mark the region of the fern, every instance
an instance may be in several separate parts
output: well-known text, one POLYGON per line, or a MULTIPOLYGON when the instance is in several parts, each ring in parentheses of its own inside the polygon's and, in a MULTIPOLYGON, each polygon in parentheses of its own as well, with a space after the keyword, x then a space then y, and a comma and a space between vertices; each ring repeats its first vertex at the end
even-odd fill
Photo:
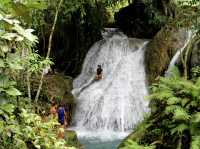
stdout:
POLYGON ((158 92, 154 93, 149 96, 150 99, 158 100, 162 100, 165 101, 169 98, 173 97, 173 92, 168 90, 164 92, 158 92))
POLYGON ((200 123, 200 112, 196 112, 198 113, 193 114, 191 120, 193 123, 200 123))
POLYGON ((197 79, 195 83, 195 84, 199 89, 200 87, 200 77, 198 78, 197 79))
POLYGON ((181 101, 181 106, 184 107, 187 105, 185 104, 189 104, 191 100, 188 98, 182 98, 181 101))
POLYGON ((125 147, 119 148, 120 149, 155 149, 155 146, 154 145, 148 146, 144 146, 140 145, 136 142, 131 140, 127 140, 125 143, 125 147))
POLYGON ((200 147, 200 136, 194 136, 193 138, 192 136, 191 149, 199 149, 200 147))
POLYGON ((188 121, 191 117, 187 111, 183 108, 177 108, 176 110, 175 108, 173 115, 173 119, 178 121, 179 120, 188 121))
POLYGON ((179 135, 181 135, 183 131, 189 128, 189 126, 183 123, 176 126, 176 127, 171 129, 170 131, 172 135, 176 133, 179 135))
POLYGON ((170 105, 172 106, 167 106, 165 110, 165 114, 167 114, 167 115, 171 113, 174 113, 175 110, 181 108, 179 105, 170 105))
POLYGON ((181 103, 181 101, 182 99, 178 97, 170 97, 169 99, 168 97, 167 103, 168 105, 172 105, 176 104, 181 103))
POLYGON ((177 67, 173 67, 171 70, 171 74, 170 78, 174 78, 177 79, 175 78, 179 79, 181 76, 181 74, 178 68, 177 67))
MULTIPOLYGON (((159 142, 155 147, 166 149, 170 148, 177 149, 182 148, 183 144, 182 143, 182 135, 190 135, 192 139, 191 145, 191 149, 200 149, 200 114, 199 110, 200 100, 200 78, 195 81, 191 81, 180 77, 180 73, 176 69, 174 73, 170 77, 166 78, 161 77, 159 83, 155 84, 151 87, 151 93, 149 97, 148 97, 151 101, 151 113, 150 117, 146 120, 146 124, 151 123, 150 127, 147 127, 146 133, 139 139, 137 139, 137 142, 142 142, 142 144, 151 144, 154 142, 159 142), (187 130, 190 134, 185 134, 187 130)), ((134 146, 139 147, 135 141, 134 146)))

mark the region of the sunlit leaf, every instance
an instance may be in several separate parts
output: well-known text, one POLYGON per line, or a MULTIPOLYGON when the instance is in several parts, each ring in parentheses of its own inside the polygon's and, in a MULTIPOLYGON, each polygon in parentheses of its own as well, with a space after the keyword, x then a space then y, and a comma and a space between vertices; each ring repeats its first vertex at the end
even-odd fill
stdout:
POLYGON ((0 68, 4 68, 5 66, 3 59, 0 59, 0 68))
POLYGON ((6 112, 11 114, 14 110, 15 106, 12 104, 3 104, 5 105, 1 105, 0 108, 1 109, 6 112))
POLYGON ((15 96, 21 95, 21 92, 15 88, 13 87, 12 87, 8 89, 7 88, 6 92, 8 95, 15 96))

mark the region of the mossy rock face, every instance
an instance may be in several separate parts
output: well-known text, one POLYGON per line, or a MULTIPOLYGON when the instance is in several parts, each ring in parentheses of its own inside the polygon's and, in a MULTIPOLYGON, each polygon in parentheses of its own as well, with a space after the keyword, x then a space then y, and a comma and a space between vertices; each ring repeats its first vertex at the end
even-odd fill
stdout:
POLYGON ((133 3, 132 3, 125 7, 119 10, 119 12, 116 12, 115 15, 115 23, 117 26, 119 28, 127 35, 130 37, 145 38, 151 38, 160 30, 160 26, 159 25, 155 25, 151 23, 149 23, 151 19, 151 18, 148 11, 149 8, 147 7, 150 7, 141 0, 134 0, 133 3))
MULTIPOLYGON (((191 16, 195 14, 196 12, 196 8, 186 7, 185 8, 178 11, 177 14, 176 18, 174 19, 166 25, 157 33, 153 39, 149 44, 145 55, 145 61, 146 67, 147 77, 149 84, 156 82, 156 78, 159 76, 164 74, 171 60, 175 53, 178 49, 182 48, 185 43, 187 37, 187 33, 186 28, 189 30, 193 25, 193 21, 191 21, 191 16), (180 23, 181 21, 181 27, 176 24, 180 23)), ((192 62, 195 63, 197 62, 192 62)))
POLYGON ((65 130, 65 140, 66 140, 68 145, 70 146, 74 146, 80 148, 81 148, 81 145, 79 141, 78 142, 78 138, 76 132, 71 130, 65 130))
POLYGON ((187 37, 187 33, 186 31, 182 29, 178 29, 172 25, 170 24, 168 25, 167 25, 159 31, 150 43, 148 44, 145 55, 145 62, 147 75, 147 79, 149 83, 150 84, 154 83, 160 75, 164 75, 165 71, 166 71, 171 60, 176 51, 184 46, 185 41, 187 37))
POLYGON ((73 102, 74 100, 73 101, 73 96, 74 95, 70 94, 72 89, 72 78, 71 78, 67 76, 65 76, 61 74, 54 74, 52 75, 45 75, 44 80, 44 84, 43 84, 47 94, 50 97, 64 97, 66 93, 67 95, 67 96, 69 99, 68 103, 69 102, 73 102))
POLYGON ((59 98, 63 100, 65 104, 65 109, 67 113, 67 120, 68 124, 70 124, 72 120, 73 110, 75 107, 75 101, 74 97, 71 92, 71 91, 73 87, 72 83, 73 81, 71 77, 62 75, 63 74, 49 74, 51 75, 46 75, 44 79, 44 88, 46 93, 50 100, 51 98, 52 97, 59 98))
MULTIPOLYGON (((47 74, 44 76, 42 88, 41 93, 41 97, 47 96, 45 97, 49 100, 53 97, 63 98, 66 102, 67 103, 74 103, 74 98, 72 94, 71 93, 72 88, 73 88, 72 84, 73 80, 71 77, 63 75, 64 74, 57 73, 55 74, 47 74)), ((40 76, 32 76, 31 81, 32 92, 36 92, 38 88, 39 84, 40 76)))
MULTIPOLYGON (((73 88, 72 84, 73 80, 72 78, 59 73, 54 73, 56 74, 46 74, 44 77, 42 88, 39 101, 41 106, 42 110, 49 111, 51 101, 52 97, 55 97, 58 104, 60 103, 61 99, 63 99, 67 113, 68 117, 67 122, 68 120, 68 124, 70 124, 72 119, 73 110, 75 106, 75 101, 74 97, 71 92, 72 88, 73 88)), ((32 94, 35 94, 37 91, 39 84, 40 76, 32 76, 31 80, 32 94)), ((47 113, 48 115, 48 112, 47 113)))
POLYGON ((189 63, 189 67, 191 68, 196 66, 200 66, 200 40, 198 39, 196 40, 192 43, 192 50, 189 63))

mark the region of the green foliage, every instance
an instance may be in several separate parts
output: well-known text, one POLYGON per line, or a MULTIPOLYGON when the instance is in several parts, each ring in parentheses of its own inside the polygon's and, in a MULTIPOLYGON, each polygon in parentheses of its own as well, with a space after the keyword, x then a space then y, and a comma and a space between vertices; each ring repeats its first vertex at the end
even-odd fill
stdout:
POLYGON ((199 0, 183 0, 185 1, 180 0, 176 0, 177 6, 177 12, 178 16, 176 21, 176 25, 179 27, 183 27, 195 30, 198 34, 199 33, 200 25, 199 19, 200 13, 200 5, 199 0))
POLYGON ((40 56, 40 55, 36 53, 32 53, 25 59, 25 63, 27 71, 31 74, 35 73, 34 74, 40 73, 46 68, 53 64, 53 63, 48 57, 47 59, 40 56))
POLYGON ((21 26, 19 21, 8 16, 4 15, 0 13, 0 32, 1 30, 0 39, 0 73, 1 71, 0 80, 0 94, 4 94, 7 96, 16 96, 21 95, 20 91, 16 88, 16 83, 14 79, 11 76, 15 74, 15 73, 19 74, 19 72, 25 68, 22 59, 24 58, 20 55, 26 50, 24 50, 25 48, 28 53, 28 49, 30 51, 31 46, 33 46, 37 41, 37 37, 32 34, 33 30, 29 29, 25 29, 21 26))
POLYGON ((159 10, 153 6, 153 5, 152 1, 147 1, 146 4, 146 6, 148 6, 146 10, 145 10, 148 15, 148 18, 150 18, 149 20, 149 24, 158 25, 156 26, 162 27, 165 23, 166 25, 166 23, 169 19, 170 18, 166 16, 161 13, 160 10, 159 10))
POLYGON ((11 0, 2 0, 0 6, 0 13, 7 14, 11 14, 13 18, 14 17, 20 20, 24 24, 28 26, 32 23, 32 20, 35 20, 35 17, 39 18, 39 15, 41 11, 47 8, 47 0, 39 0, 35 1, 29 0, 21 0, 17 1, 11 0))
MULTIPOLYGON (((191 149, 199 148, 200 141, 198 140, 200 136, 200 127, 199 129, 200 121, 199 107, 200 101, 200 80, 196 78, 196 81, 186 80, 184 78, 180 77, 180 73, 179 73, 176 68, 173 72, 171 77, 165 78, 161 77, 159 83, 155 84, 151 87, 151 93, 149 97, 151 100, 151 110, 152 108, 151 115, 145 120, 144 127, 147 128, 142 130, 144 131, 139 133, 144 134, 138 138, 132 138, 141 144, 144 145, 154 144, 156 147, 177 149, 184 145, 181 140, 186 136, 188 138, 192 138, 190 142, 185 142, 191 145, 191 149)), ((137 131, 141 131, 136 129, 135 134, 137 134, 137 131)))
POLYGON ((52 149, 56 148, 57 149, 63 149, 67 148, 67 145, 64 139, 57 139, 57 126, 59 125, 55 119, 51 119, 48 121, 42 121, 41 117, 33 113, 34 112, 30 109, 31 110, 26 110, 13 105, 14 104, 2 104, 4 105, 0 105, 0 117, 4 119, 0 123, 0 142, 1 146, 0 148, 5 148, 12 149, 13 147, 17 149, 28 149, 30 145, 34 148, 34 147, 40 149, 38 148, 52 149), (17 114, 16 116, 15 114, 16 110, 20 110, 17 114))
POLYGON ((191 149, 199 149, 200 147, 200 143, 199 139, 200 141, 200 136, 197 136, 193 137, 193 138, 191 146, 191 149))
POLYGON ((191 71, 192 77, 192 78, 196 79, 196 78, 200 77, 200 66, 195 66, 197 67, 193 67, 191 71))
POLYGON ((118 148, 121 149, 155 149, 155 146, 143 146, 138 144, 138 143, 131 140, 127 140, 125 143, 125 147, 118 148))
POLYGON ((10 96, 16 96, 21 95, 20 91, 15 88, 16 82, 14 81, 9 80, 9 79, 8 77, 4 75, 0 75, 0 94, 6 94, 10 96))
MULTIPOLYGON (((24 80, 23 76, 29 74, 42 72, 41 71, 46 67, 53 63, 48 59, 44 59, 32 50, 33 46, 37 43, 37 37, 31 33, 34 31, 31 29, 26 29, 21 25, 20 21, 16 20, 11 10, 14 8, 9 8, 15 1, 4 0, 0 5, 0 145, 0 149, 14 149, 12 148, 21 149, 39 148, 52 149, 63 149, 67 148, 67 141, 57 138, 57 129, 58 124, 55 119, 51 119, 45 122, 39 115, 35 114, 33 103, 29 100, 23 98, 24 94, 17 89, 17 81, 21 80, 22 83, 24 80), (6 15, 4 10, 9 11, 12 15, 6 15), (4 8, 2 7, 7 6, 4 8)), ((25 5, 32 4, 28 6, 33 9, 37 7, 38 9, 37 2, 29 1, 19 1, 25 5)), ((21 20, 20 16, 16 17, 21 20)))
POLYGON ((1 30, 0 39, 0 73, 1 71, 0 79, 1 85, 0 89, 0 93, 5 93, 10 96, 14 96, 21 95, 21 94, 16 88, 16 83, 15 83, 17 76, 19 76, 22 71, 26 70, 27 66, 25 61, 24 60, 24 59, 28 59, 28 55, 32 52, 31 47, 34 46, 37 41, 37 37, 31 33, 34 31, 31 29, 25 29, 21 26, 19 21, 10 17, 11 16, 4 15, 0 13, 0 32, 1 30))

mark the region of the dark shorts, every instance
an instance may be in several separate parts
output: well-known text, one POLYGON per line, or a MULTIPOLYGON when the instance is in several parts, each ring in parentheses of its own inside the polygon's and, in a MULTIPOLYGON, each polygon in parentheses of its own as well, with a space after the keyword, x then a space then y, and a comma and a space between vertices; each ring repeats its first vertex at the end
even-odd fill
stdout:
POLYGON ((58 119, 58 122, 62 125, 64 125, 64 118, 62 119, 58 119))

